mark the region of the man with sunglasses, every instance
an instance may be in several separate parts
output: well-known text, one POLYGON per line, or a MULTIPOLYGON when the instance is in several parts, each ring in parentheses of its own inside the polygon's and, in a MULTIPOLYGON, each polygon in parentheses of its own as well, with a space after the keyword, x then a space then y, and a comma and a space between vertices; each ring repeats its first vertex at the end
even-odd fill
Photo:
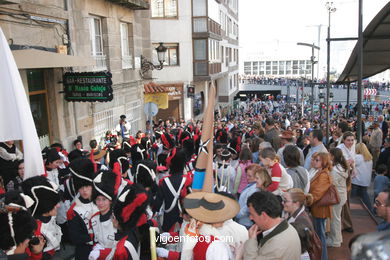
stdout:
POLYGON ((390 195, 390 190, 388 189, 381 192, 379 193, 375 200, 374 206, 376 210, 378 216, 384 219, 384 220, 385 221, 378 225, 377 229, 380 231, 390 230, 390 198, 389 193, 390 195))

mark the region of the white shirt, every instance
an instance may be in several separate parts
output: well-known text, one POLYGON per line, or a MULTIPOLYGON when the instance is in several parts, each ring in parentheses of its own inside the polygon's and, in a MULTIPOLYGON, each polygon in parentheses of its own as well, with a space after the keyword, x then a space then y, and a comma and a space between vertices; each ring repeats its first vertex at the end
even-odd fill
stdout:
POLYGON ((359 154, 357 154, 355 163, 356 167, 356 175, 352 180, 352 184, 353 184, 366 187, 370 186, 372 173, 373 164, 373 160, 365 161, 363 155, 359 154))

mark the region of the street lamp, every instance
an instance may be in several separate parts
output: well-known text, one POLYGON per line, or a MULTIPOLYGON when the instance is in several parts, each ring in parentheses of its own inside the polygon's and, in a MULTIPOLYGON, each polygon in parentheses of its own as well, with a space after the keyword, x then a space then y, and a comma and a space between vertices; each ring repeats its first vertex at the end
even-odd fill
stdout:
POLYGON ((155 65, 151 62, 146 59, 147 58, 142 55, 141 56, 141 69, 140 73, 142 78, 144 78, 145 73, 146 73, 151 70, 162 70, 163 68, 163 64, 165 61, 165 56, 167 49, 163 44, 164 43, 160 42, 158 47, 154 49, 156 50, 159 63, 159 65, 155 65))
POLYGON ((327 120, 326 127, 326 144, 328 144, 329 143, 330 127, 329 106, 330 96, 330 31, 331 21, 330 23, 331 13, 336 12, 336 8, 333 6, 333 2, 326 2, 326 7, 328 11, 328 20, 327 41, 327 88, 326 103, 327 107, 326 122, 327 120))
MULTIPOLYGON (((314 64, 316 64, 314 53, 314 49, 320 50, 320 47, 314 45, 314 43, 312 44, 298 42, 297 45, 306 46, 311 48, 312 49, 311 64, 311 118, 313 119, 314 115, 314 111, 313 113, 314 107, 314 64)), ((306 74, 306 69, 305 72, 306 74)))

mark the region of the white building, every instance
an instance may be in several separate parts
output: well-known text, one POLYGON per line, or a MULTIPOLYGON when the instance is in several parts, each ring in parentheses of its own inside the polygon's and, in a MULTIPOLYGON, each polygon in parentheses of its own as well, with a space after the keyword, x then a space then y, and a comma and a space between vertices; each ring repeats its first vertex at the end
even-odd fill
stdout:
MULTIPOLYGON (((165 119, 172 115, 187 120, 201 115, 208 97, 208 86, 211 81, 215 82, 218 97, 217 102, 221 106, 226 106, 231 102, 238 87, 238 0, 196 0, 188 1, 166 0, 151 0, 151 19, 150 23, 151 41, 156 47, 161 42, 168 48, 163 70, 153 70, 153 77, 156 84, 172 89, 177 93, 181 90, 182 96, 181 100, 169 98, 169 106, 166 111, 160 110, 155 119, 165 119), (195 98, 187 98, 187 87, 195 87, 195 98)), ((153 64, 158 64, 156 52, 155 54, 153 64)))

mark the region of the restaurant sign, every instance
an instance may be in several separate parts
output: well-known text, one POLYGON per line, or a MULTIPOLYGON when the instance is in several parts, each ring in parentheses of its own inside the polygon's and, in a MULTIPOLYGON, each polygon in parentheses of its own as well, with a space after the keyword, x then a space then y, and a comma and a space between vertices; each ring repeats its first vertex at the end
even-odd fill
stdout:
POLYGON ((63 79, 65 98, 65 100, 75 102, 103 102, 112 101, 113 97, 112 80, 111 81, 112 75, 110 72, 86 72, 78 73, 72 72, 68 72, 64 74, 63 79))

